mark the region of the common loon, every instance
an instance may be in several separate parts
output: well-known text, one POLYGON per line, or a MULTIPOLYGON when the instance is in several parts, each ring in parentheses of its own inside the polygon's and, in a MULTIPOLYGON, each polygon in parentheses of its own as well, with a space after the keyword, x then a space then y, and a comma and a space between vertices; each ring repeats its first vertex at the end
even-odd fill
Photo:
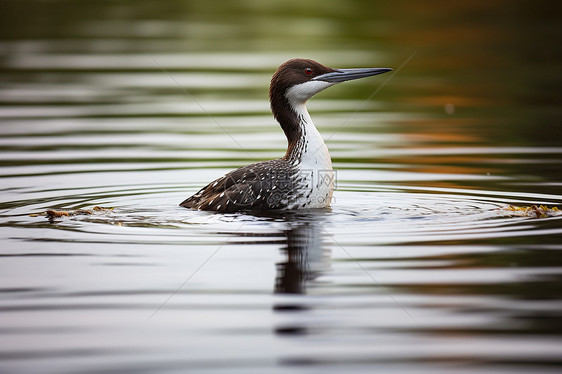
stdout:
POLYGON ((281 126, 288 140, 288 150, 282 158, 255 163, 232 171, 204 187, 192 196, 183 201, 180 206, 197 210, 216 211, 226 213, 239 211, 325 208, 330 206, 334 185, 334 174, 328 149, 314 124, 305 106, 308 99, 327 88, 341 82, 381 74, 393 70, 385 68, 332 69, 310 59, 292 59, 280 65, 272 78, 269 91, 271 108, 274 116, 281 126))

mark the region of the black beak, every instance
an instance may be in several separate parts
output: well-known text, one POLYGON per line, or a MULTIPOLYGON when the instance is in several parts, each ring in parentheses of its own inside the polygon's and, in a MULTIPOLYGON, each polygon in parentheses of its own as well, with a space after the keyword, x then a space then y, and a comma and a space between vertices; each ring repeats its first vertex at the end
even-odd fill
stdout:
POLYGON ((392 71, 392 68, 357 68, 353 69, 336 69, 332 72, 320 75, 311 79, 331 83, 338 83, 346 81, 377 75, 392 71))

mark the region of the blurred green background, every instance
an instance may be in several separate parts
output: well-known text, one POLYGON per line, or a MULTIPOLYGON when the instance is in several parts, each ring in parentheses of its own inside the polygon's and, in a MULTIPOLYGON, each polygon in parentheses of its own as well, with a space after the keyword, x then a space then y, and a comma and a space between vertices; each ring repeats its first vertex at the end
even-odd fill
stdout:
MULTIPOLYGON (((561 50, 560 4, 553 1, 432 1, 285 1, 119 1, 75 1, 1 0, 0 5, 2 83, 41 80, 41 73, 70 70, 154 70, 150 64, 111 66, 96 61, 124 54, 149 54, 216 53, 223 62, 207 68, 227 69, 229 64, 224 59, 233 54, 239 57, 232 62, 232 70, 260 69, 267 74, 286 57, 322 57, 325 64, 332 65, 332 60, 363 63, 371 61, 397 68, 413 54, 415 55, 381 94, 401 111, 442 111, 445 104, 454 104, 456 117, 487 117, 486 125, 480 128, 494 144, 526 144, 537 141, 541 144, 560 144, 561 50), (84 56, 79 67, 70 59, 64 64, 42 64, 41 57, 59 55, 84 56), (33 62, 34 53, 39 59, 33 62)), ((208 67, 203 64, 195 66, 187 61, 184 69, 181 63, 166 67, 171 71, 208 67)), ((361 99, 366 93, 349 89, 361 99)))
MULTIPOLYGON (((1 0, 0 87, 0 115, 11 118, 14 107, 23 118, 27 109, 47 112, 63 105, 74 105, 79 116, 108 116, 91 105, 127 103, 165 103, 175 99, 193 104, 192 98, 215 100, 224 104, 241 97, 265 103, 260 109, 264 114, 268 80, 275 68, 286 59, 296 57, 312 58, 332 67, 392 66, 397 72, 374 97, 373 105, 380 101, 381 110, 394 118, 392 125, 379 127, 375 131, 410 134, 410 138, 431 137, 423 146, 541 147, 542 158, 548 158, 549 148, 562 145, 561 73, 562 37, 560 5, 553 1, 320 1, 160 1, 138 0, 71 1, 1 0), (163 87, 161 82, 171 82, 161 68, 172 74, 192 73, 200 76, 181 84, 194 96, 186 98, 174 83, 163 87), (238 81, 210 80, 209 73, 237 73, 238 81)), ((383 80, 346 85, 321 93, 321 99, 365 100, 383 80)), ((557 180, 561 171, 555 161, 516 164, 510 172, 557 180)), ((168 111, 162 106, 157 112, 113 111, 113 116, 182 116, 190 113, 180 110, 168 111)), ((221 111, 210 106, 203 109, 217 117, 221 111)), ((353 121, 347 129, 353 131, 353 121)))

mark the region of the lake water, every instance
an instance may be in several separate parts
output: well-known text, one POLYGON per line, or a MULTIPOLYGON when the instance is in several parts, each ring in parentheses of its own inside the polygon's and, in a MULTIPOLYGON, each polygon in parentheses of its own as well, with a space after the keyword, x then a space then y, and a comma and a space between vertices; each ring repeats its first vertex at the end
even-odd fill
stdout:
POLYGON ((409 1, 305 2, 79 1, 2 1, 0 36, 0 192, 0 373, 376 373, 558 373, 562 362, 562 215, 555 212, 541 218, 508 207, 562 206, 562 127, 559 20, 546 2, 419 2, 409 1), (270 214, 219 214, 186 210, 177 205, 210 181, 239 166, 284 155, 286 138, 270 114, 267 98, 269 80, 278 65, 292 57, 308 57, 333 67, 394 67, 393 73, 338 85, 316 96, 307 106, 327 142, 338 178, 331 210, 270 214), (95 205, 114 209, 51 220, 40 214, 50 209, 90 209, 95 205))

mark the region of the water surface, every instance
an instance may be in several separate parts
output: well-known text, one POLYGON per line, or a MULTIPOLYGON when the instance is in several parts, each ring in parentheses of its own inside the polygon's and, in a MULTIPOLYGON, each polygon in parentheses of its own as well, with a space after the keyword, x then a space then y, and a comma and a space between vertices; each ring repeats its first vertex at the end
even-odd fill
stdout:
POLYGON ((515 1, 508 7, 481 2, 424 4, 413 2, 248 2, 217 4, 185 1, 48 2, 2 1, 0 108, 1 193, 0 214, 0 372, 5 373, 282 373, 463 372, 558 372, 561 360, 562 215, 536 217, 507 207, 562 206, 562 159, 559 58, 559 23, 546 7, 515 1), (208 182, 241 165, 282 156, 287 142, 268 110, 267 91, 270 76, 279 64, 291 57, 309 57, 334 67, 391 66, 395 73, 338 86, 320 94, 308 104, 313 119, 326 140, 338 175, 332 209, 274 214, 218 214, 185 210, 177 205, 208 182), (89 209, 95 205, 114 209, 50 221, 36 214, 51 209, 89 209))

